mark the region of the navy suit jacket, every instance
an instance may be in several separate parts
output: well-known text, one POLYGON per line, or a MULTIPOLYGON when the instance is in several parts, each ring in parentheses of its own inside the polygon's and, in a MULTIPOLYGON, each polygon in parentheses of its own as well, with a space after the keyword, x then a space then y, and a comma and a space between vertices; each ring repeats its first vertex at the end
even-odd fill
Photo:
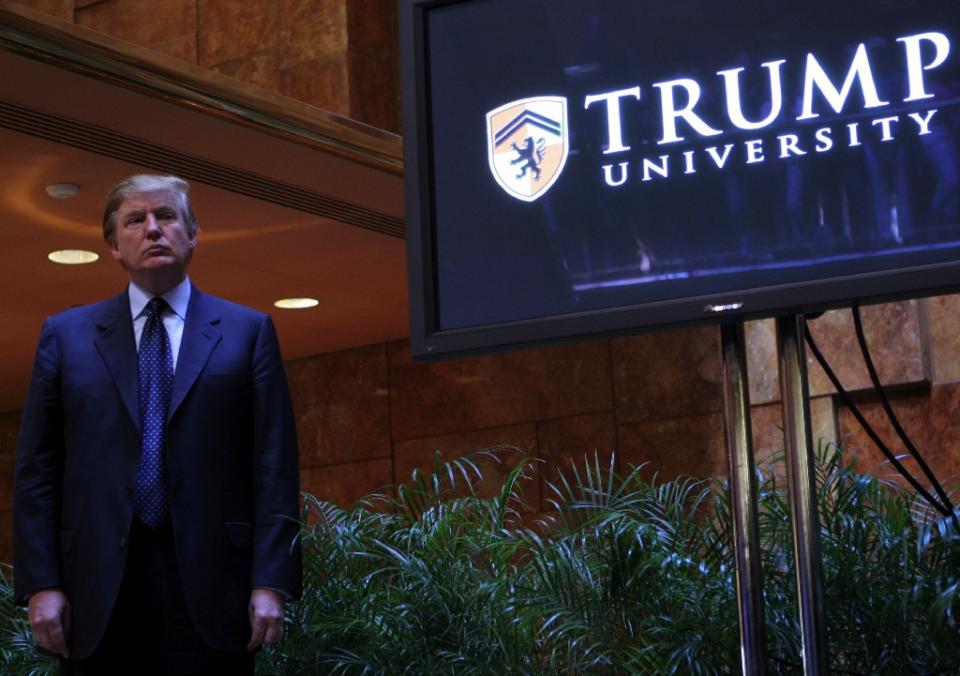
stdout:
MULTIPOLYGON (((252 587, 271 587, 296 598, 301 592, 301 565, 298 532, 298 457, 292 408, 274 327, 269 316, 203 293, 193 286, 174 377, 166 431, 166 461, 169 469, 170 509, 179 572, 191 617, 206 641, 223 650, 242 651, 250 635, 247 607, 252 587)), ((133 491, 141 454, 136 348, 127 292, 112 299, 50 317, 43 326, 18 439, 14 512, 15 594, 20 603, 32 592, 51 587, 62 587, 72 605, 73 625, 69 641, 72 658, 82 659, 91 653, 101 638, 116 599, 126 560, 126 541, 133 519, 133 491)))

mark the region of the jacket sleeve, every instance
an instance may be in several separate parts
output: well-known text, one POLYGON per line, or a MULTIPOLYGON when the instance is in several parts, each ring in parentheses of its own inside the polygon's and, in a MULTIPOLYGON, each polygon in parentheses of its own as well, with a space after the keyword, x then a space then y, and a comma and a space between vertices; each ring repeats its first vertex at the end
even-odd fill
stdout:
POLYGON ((267 315, 262 321, 256 343, 253 365, 254 405, 253 485, 254 489, 254 536, 251 586, 271 588, 281 591, 292 598, 299 598, 302 585, 302 570, 299 534, 299 460, 294 416, 276 334, 272 321, 267 315))
POLYGON ((53 319, 47 319, 41 331, 27 398, 20 423, 16 455, 14 508, 13 512, 15 561, 14 576, 16 602, 23 604, 29 595, 42 589, 61 586, 58 537, 64 445, 63 434, 63 409, 61 396, 59 344, 53 319))

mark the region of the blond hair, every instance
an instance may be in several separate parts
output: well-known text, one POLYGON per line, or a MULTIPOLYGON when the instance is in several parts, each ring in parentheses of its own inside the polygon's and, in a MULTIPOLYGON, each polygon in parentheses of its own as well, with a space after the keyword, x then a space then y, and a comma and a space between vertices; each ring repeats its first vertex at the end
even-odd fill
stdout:
POLYGON ((171 175, 167 176, 139 174, 128 177, 116 185, 111 191, 107 199, 102 222, 104 239, 109 241, 115 232, 116 222, 116 214, 123 202, 132 196, 161 191, 170 191, 176 194, 180 209, 182 219, 190 235, 195 235, 199 229, 192 207, 189 196, 190 187, 188 182, 176 176, 171 175))

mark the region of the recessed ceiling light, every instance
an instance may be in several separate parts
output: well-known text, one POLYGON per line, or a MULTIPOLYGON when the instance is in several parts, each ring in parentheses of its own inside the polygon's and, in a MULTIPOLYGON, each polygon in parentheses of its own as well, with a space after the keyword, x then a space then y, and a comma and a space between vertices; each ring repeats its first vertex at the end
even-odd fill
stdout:
POLYGON ((48 259, 53 262, 68 265, 76 265, 92 263, 99 259, 99 255, 91 251, 75 249, 68 249, 64 250, 57 250, 48 254, 48 259))
POLYGON ((313 298, 301 297, 299 298, 283 298, 274 302, 274 305, 279 308, 286 309, 305 309, 314 307, 319 305, 319 300, 313 298))
POLYGON ((49 196, 59 199, 67 199, 76 195, 80 190, 80 185, 75 183, 59 183, 48 185, 45 190, 49 196))

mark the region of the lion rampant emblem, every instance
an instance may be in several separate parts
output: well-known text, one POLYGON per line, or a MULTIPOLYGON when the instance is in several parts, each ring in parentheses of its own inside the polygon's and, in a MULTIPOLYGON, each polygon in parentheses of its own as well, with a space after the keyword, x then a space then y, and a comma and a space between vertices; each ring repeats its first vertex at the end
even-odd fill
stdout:
POLYGON ((567 101, 565 97, 551 96, 539 96, 513 101, 486 112, 487 158, 493 179, 510 197, 530 203, 544 195, 557 180, 568 156, 567 101))
POLYGON ((512 148, 518 153, 518 157, 510 162, 511 166, 521 164, 520 171, 517 175, 517 179, 523 178, 529 170, 533 172, 535 181, 539 181, 542 171, 540 167, 545 155, 546 149, 545 150, 546 141, 542 137, 535 143, 533 138, 529 136, 524 140, 524 145, 519 147, 515 141, 511 143, 512 148))

